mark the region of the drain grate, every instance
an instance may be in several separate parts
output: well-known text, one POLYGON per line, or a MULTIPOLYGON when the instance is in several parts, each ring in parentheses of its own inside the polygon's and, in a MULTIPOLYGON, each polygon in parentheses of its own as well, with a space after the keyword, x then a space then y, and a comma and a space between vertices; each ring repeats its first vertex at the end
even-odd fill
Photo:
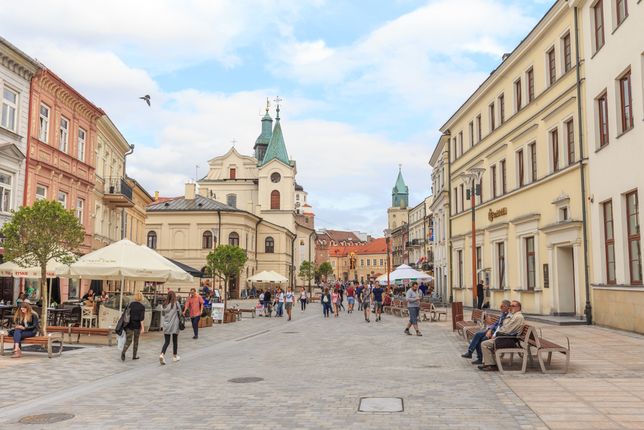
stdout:
POLYGON ((48 413, 45 414, 26 416, 20 419, 19 422, 23 424, 49 424, 56 423, 72 419, 76 415, 64 413, 48 413))
POLYGON ((403 399, 398 397, 361 397, 358 411, 361 412, 383 413, 398 412, 403 412, 404 410, 403 399))
POLYGON ((258 377, 239 377, 237 378, 233 378, 228 380, 228 382, 235 383, 250 383, 259 382, 264 380, 264 378, 258 377))

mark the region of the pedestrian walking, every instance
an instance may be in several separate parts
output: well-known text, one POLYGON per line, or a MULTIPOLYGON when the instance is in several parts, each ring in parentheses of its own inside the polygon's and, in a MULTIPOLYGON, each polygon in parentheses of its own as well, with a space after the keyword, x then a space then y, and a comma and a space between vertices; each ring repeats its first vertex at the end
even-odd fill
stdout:
POLYGON ((383 295, 384 291, 378 282, 372 290, 373 299, 374 305, 374 311, 376 315, 375 321, 381 321, 381 316, 383 305, 383 295))
POLYGON ((301 290, 299 298, 300 303, 301 307, 301 312, 304 312, 306 309, 307 302, 308 296, 307 298, 307 293, 304 287, 302 287, 301 290))
POLYGON ((276 313, 278 317, 282 317, 283 315, 285 299, 285 295, 281 288, 278 288, 277 295, 277 311, 276 313))
POLYGON ((484 299, 484 288, 483 284, 479 279, 479 281, 476 286, 477 302, 477 309, 482 309, 482 307, 484 299))
POLYGON ((355 288, 353 283, 351 283, 347 288, 346 292, 348 305, 348 313, 352 313, 353 311, 355 300, 355 288))
POLYGON ((406 294, 407 306, 409 313, 409 322, 404 332, 408 335, 411 335, 409 328, 413 326, 416 332, 417 337, 422 335, 418 328, 418 317, 420 308, 420 304, 422 293, 418 288, 418 283, 414 282, 411 287, 406 294))
POLYGON ((331 295, 329 292, 329 288, 325 287, 323 293, 321 297, 321 301, 323 308, 323 314, 325 318, 326 318, 330 317, 331 305, 331 299, 332 301, 331 295))
POLYGON ((358 309, 359 311, 362 310, 362 291, 364 288, 365 287, 361 284, 357 287, 356 292, 356 296, 358 303, 358 309))
POLYGON ((345 286, 343 283, 339 289, 339 311, 342 310, 346 310, 343 304, 344 298, 345 286))
POLYGON ((366 285, 362 290, 361 298, 361 302, 363 310, 365 321, 369 323, 370 322, 371 308, 371 301, 372 291, 370 285, 366 285))
MULTIPOLYGON (((14 352, 10 358, 21 358, 21 341, 27 338, 36 336, 40 328, 38 315, 33 310, 27 299, 25 300, 21 302, 15 313, 13 318, 14 322, 14 328, 9 331, 9 334, 12 335, 14 344, 14 352)), ((1 344, 0 347, 5 348, 1 344)))
POLYGON ((288 317, 287 321, 291 321, 292 317, 292 310, 295 299, 295 295, 291 287, 288 287, 285 296, 285 306, 288 317))
POLYGON ((137 292, 134 296, 133 301, 128 305, 129 309, 129 323, 124 327, 126 334, 126 340, 121 353, 121 360, 125 361, 127 350, 132 343, 133 349, 133 354, 132 359, 136 360, 140 358, 137 354, 140 334, 144 334, 144 326, 142 323, 145 318, 145 306, 142 304, 143 298, 142 292, 137 292))
POLYGON ((264 315, 268 317, 271 317, 272 313, 272 303, 271 290, 267 289, 265 293, 264 294, 264 299, 263 303, 264 309, 264 315))
POLYGON ((161 365, 166 365, 165 354, 170 342, 172 338, 173 350, 173 357, 172 361, 176 362, 180 360, 178 353, 178 343, 179 325, 181 312, 181 308, 177 302, 175 291, 169 290, 163 306, 162 313, 162 324, 164 335, 164 342, 159 359, 161 365))
POLYGON ((192 326, 194 335, 192 339, 198 339, 198 335, 199 323, 203 310, 204 300, 200 295, 196 293, 196 288, 191 288, 189 298, 186 300, 184 308, 184 315, 187 311, 191 319, 192 326))
POLYGON ((339 316, 339 299, 340 295, 339 293, 339 289, 336 287, 331 295, 332 299, 334 316, 337 317, 339 316))

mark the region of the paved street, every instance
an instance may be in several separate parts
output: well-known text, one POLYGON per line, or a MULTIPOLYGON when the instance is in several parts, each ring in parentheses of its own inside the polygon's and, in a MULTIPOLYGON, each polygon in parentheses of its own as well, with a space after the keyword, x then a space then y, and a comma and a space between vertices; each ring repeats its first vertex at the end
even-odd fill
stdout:
POLYGON ((545 327, 549 337, 572 336, 573 360, 569 375, 546 376, 532 368, 527 375, 507 375, 480 372, 460 356, 465 344, 453 334, 448 323, 422 323, 423 337, 402 335, 403 319, 386 315, 381 323, 366 324, 359 313, 324 320, 315 303, 305 313, 295 312, 295 320, 257 318, 202 330, 199 341, 192 340, 188 328, 180 337, 181 362, 159 366, 160 333, 146 334, 140 349, 141 360, 121 362, 115 347, 91 347, 64 353, 61 359, 31 354, 20 360, 1 359, 0 366, 4 376, 0 400, 0 429, 9 428, 145 428, 251 428, 348 429, 505 428, 644 428, 644 380, 641 373, 644 342, 642 337, 594 327, 545 327), (357 412, 361 397, 402 397, 405 411, 396 413, 357 412), (36 426, 17 423, 22 417, 45 413, 70 413, 76 417, 58 424, 36 426), (261 377, 263 381, 233 384, 230 378, 261 377))

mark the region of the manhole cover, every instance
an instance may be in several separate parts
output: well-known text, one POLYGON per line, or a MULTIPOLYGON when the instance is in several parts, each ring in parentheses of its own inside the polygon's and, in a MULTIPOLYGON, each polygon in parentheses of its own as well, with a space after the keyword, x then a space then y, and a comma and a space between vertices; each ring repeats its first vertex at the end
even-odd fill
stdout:
POLYGON ((403 412, 404 408, 403 403, 403 399, 396 397, 392 398, 380 397, 361 397, 358 412, 374 412, 378 413, 395 412, 403 412))
POLYGON ((228 382, 235 383, 250 383, 259 382, 264 380, 264 378, 256 377, 241 377, 237 378, 233 378, 228 380, 228 382))
POLYGON ((46 413, 48 414, 33 415, 24 417, 19 420, 20 423, 25 424, 48 424, 60 422, 74 418, 74 414, 60 413, 46 413))

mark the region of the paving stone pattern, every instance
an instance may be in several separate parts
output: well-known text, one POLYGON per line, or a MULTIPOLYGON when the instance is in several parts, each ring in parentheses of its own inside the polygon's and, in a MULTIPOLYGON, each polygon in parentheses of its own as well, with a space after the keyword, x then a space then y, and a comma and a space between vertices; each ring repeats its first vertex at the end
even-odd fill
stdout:
POLYGON ((381 322, 366 324, 359 313, 324 320, 318 305, 312 305, 304 313, 294 312, 295 320, 256 318, 200 330, 200 338, 193 341, 189 327, 179 337, 180 362, 159 366, 158 353, 162 342, 160 333, 145 334, 139 349, 141 360, 121 362, 116 347, 91 347, 63 354, 61 358, 48 359, 43 355, 25 355, 21 360, 0 359, 4 385, 0 393, 0 429, 28 427, 18 421, 24 416, 47 413, 70 413, 75 417, 62 423, 38 426, 49 429, 164 429, 168 428, 251 429, 445 429, 644 428, 644 383, 641 372, 644 343, 642 337, 594 327, 546 327, 544 333, 554 338, 566 335, 573 337, 573 364, 568 375, 543 375, 534 368, 523 376, 481 372, 460 356, 466 344, 453 334, 448 323, 422 323, 423 337, 403 335, 404 319, 386 315, 381 322), (361 397, 401 397, 404 401, 404 412, 391 413, 357 412, 361 397), (231 378, 264 378, 252 383, 231 383, 231 378))

